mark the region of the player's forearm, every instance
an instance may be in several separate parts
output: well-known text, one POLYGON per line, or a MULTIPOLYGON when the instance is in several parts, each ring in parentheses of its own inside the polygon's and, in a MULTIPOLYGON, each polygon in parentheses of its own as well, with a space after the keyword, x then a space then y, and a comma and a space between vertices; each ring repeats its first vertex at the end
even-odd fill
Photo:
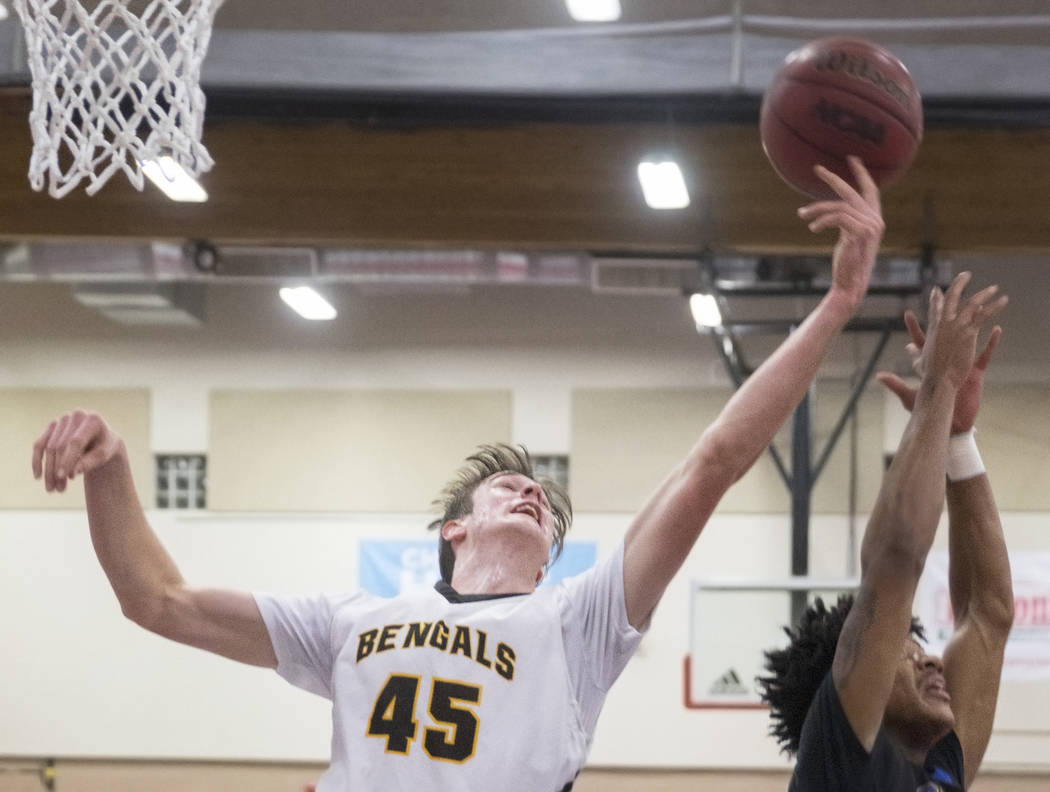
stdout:
POLYGON ((862 567, 867 568, 878 561, 887 561, 894 573, 913 578, 917 581, 934 538, 944 500, 946 448, 956 390, 946 381, 937 382, 931 379, 922 383, 912 415, 890 467, 886 474, 867 529, 862 547, 862 567))
POLYGON ((166 593, 171 587, 183 583, 179 571, 148 524, 136 492, 126 452, 122 447, 118 454, 104 466, 84 474, 86 502, 92 541, 100 563, 111 584, 125 615, 147 628, 155 621, 162 609, 166 593))
POLYGON ((854 305, 846 296, 838 292, 830 292, 806 319, 748 379, 737 391, 705 434, 703 441, 719 449, 723 463, 738 478, 744 474, 772 441, 776 433, 802 400, 814 378, 833 340, 852 316, 854 305))
POLYGON ((1008 552, 988 475, 982 474, 962 481, 948 482, 947 497, 949 515, 950 593, 956 623, 969 619, 1008 631, 1013 621, 1013 592, 1008 552))
POLYGON ((624 585, 629 622, 636 627, 641 626, 688 554, 724 492, 748 470, 804 396, 833 340, 851 316, 855 304, 843 291, 831 291, 805 320, 736 392, 713 423, 703 433, 683 463, 671 473, 635 519, 625 537, 624 585))
POLYGON ((636 627, 642 624, 683 562, 725 491, 750 468, 806 393, 832 341, 851 316, 852 304, 838 292, 829 295, 734 394, 715 421, 705 430, 685 460, 665 480, 636 517, 625 537, 625 585, 629 620, 636 627))

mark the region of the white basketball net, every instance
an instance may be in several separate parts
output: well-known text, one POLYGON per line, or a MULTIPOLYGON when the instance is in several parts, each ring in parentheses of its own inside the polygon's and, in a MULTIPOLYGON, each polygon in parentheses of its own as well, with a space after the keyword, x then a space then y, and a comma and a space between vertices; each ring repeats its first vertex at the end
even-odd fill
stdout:
POLYGON ((213 161, 200 141, 204 119, 205 97, 199 86, 201 64, 206 53, 215 13, 223 0, 97 0, 13 0, 24 27, 33 89, 33 104, 29 119, 33 142, 28 180, 35 191, 47 186, 52 197, 61 198, 87 178, 86 193, 95 194, 117 170, 123 170, 136 188, 144 186, 140 162, 169 155, 193 177, 211 168, 213 161))

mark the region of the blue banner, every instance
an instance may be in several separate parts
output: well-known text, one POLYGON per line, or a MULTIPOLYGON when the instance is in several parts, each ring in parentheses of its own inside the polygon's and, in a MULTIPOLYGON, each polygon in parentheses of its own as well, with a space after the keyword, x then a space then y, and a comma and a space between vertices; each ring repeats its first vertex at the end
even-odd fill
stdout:
MULTIPOLYGON (((436 538, 426 539, 362 540, 359 544, 359 587, 379 596, 390 597, 418 588, 431 588, 440 577, 438 561, 438 543, 436 538)), ((597 559, 597 544, 592 540, 565 541, 562 554, 551 568, 541 585, 550 585, 580 573, 593 566, 597 559)))

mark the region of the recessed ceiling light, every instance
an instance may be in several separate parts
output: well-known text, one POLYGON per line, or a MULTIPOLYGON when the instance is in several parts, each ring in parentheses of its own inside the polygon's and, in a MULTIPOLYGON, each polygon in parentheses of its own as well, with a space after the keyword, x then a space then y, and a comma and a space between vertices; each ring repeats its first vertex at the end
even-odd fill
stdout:
POLYGON ((621 15, 621 8, 619 0, 566 0, 566 4, 570 14, 575 21, 590 22, 608 22, 618 20, 621 15))
POLYGON ((722 317, 715 296, 710 294, 694 293, 689 300, 690 310, 697 326, 710 327, 719 327, 722 323, 722 317))
POLYGON ((689 206, 690 200, 681 170, 675 161, 666 160, 657 162, 645 161, 639 163, 637 170, 646 203, 653 209, 680 209, 689 206))
POLYGON ((336 317, 337 313, 333 306, 322 296, 309 286, 302 286, 298 287, 284 287, 279 290, 280 298, 301 316, 310 320, 330 320, 336 317))

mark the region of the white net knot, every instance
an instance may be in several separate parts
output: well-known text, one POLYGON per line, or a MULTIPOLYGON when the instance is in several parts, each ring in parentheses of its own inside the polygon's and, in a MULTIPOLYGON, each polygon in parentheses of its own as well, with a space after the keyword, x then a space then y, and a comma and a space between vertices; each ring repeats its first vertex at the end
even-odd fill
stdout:
POLYGON ((34 101, 29 119, 33 143, 29 172, 30 185, 60 199, 87 178, 86 193, 93 194, 121 169, 138 190, 143 186, 142 162, 169 155, 192 177, 209 170, 214 162, 201 142, 206 98, 200 88, 200 69, 207 50, 215 13, 223 0, 99 0, 92 4, 78 0, 13 0, 25 32, 34 101))

